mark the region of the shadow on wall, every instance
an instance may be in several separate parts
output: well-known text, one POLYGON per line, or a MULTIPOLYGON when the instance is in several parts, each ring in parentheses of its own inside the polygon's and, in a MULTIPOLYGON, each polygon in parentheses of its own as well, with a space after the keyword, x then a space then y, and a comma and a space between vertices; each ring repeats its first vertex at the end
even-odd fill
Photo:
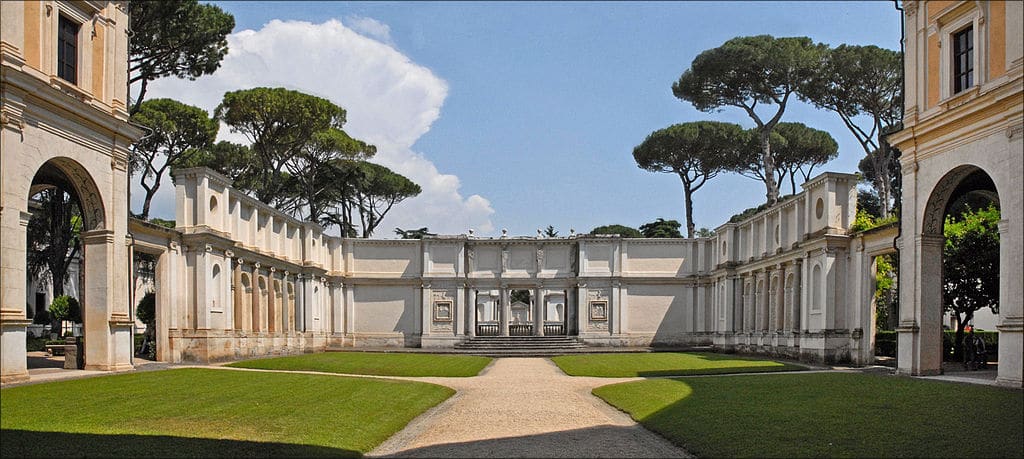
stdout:
POLYGON ((442 457, 465 458, 496 457, 687 457, 683 450, 675 447, 638 425, 628 427, 604 425, 590 428, 568 430, 541 434, 435 445, 396 452, 382 452, 389 457, 442 457))
POLYGON ((166 436, 132 435, 111 435, 15 430, 3 429, 0 434, 4 440, 0 444, 0 457, 136 457, 140 456, 153 457, 300 457, 323 456, 361 457, 360 452, 343 449, 295 444, 166 436))
MULTIPOLYGON (((641 317, 646 316, 653 319, 660 319, 657 324, 649 328, 654 330, 654 335, 651 339, 650 345, 654 347, 659 346, 669 346, 707 344, 712 342, 696 342, 690 330, 693 330, 693 303, 694 305, 693 289, 686 288, 684 294, 667 296, 673 300, 664 307, 664 315, 653 309, 646 310, 641 317)), ((631 305, 634 298, 630 297, 631 305)), ((645 330, 636 330, 642 332, 645 330)))

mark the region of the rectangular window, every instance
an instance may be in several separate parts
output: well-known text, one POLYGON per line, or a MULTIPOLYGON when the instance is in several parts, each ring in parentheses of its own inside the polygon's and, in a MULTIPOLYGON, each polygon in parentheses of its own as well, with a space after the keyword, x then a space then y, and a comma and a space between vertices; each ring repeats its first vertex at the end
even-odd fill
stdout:
POLYGON ((973 86, 973 27, 969 27, 953 34, 953 73, 954 93, 958 93, 973 86))
POLYGON ((80 25, 70 20, 63 16, 59 16, 57 44, 57 76, 73 84, 77 84, 77 50, 78 34, 80 25))

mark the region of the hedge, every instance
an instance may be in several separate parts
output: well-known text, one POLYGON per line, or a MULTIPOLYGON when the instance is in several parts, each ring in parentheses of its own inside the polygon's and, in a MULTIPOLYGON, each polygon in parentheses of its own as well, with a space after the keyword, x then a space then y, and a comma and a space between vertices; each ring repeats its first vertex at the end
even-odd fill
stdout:
MULTIPOLYGON (((897 339, 898 333, 894 331, 877 331, 875 337, 875 354, 881 356, 895 357, 897 348, 897 339)), ((990 356, 998 356, 998 337, 999 333, 995 331, 976 331, 975 335, 980 336, 986 345, 986 353, 990 356)), ((944 360, 951 361, 958 361, 954 353, 955 330, 944 330, 943 335, 943 344, 944 360)))

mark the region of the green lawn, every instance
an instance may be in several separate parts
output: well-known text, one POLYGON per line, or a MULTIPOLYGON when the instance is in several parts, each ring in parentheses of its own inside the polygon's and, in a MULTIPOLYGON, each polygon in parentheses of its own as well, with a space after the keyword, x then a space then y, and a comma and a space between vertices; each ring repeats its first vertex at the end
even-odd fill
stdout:
POLYGON ((804 370, 804 367, 767 360, 712 353, 686 353, 659 352, 655 353, 621 353, 568 355, 551 358, 565 373, 571 376, 623 377, 671 376, 780 371, 804 370))
POLYGON ((1024 456, 1024 394, 1019 390, 921 380, 900 377, 844 373, 800 374, 657 379, 603 386, 593 390, 594 394, 629 414, 647 428, 659 433, 700 457, 1020 457, 1024 456))
POLYGON ((266 373, 202 369, 179 369, 98 377, 8 388, 0 390, 0 457, 131 456, 161 457, 168 456, 360 456, 403 428, 413 418, 454 394, 453 389, 426 383, 318 375, 266 373))
POLYGON ((493 360, 485 357, 462 355, 445 355, 413 353, 327 352, 320 353, 252 360, 233 363, 227 366, 246 368, 298 371, 313 371, 331 373, 390 376, 409 376, 468 377, 476 375, 493 360))

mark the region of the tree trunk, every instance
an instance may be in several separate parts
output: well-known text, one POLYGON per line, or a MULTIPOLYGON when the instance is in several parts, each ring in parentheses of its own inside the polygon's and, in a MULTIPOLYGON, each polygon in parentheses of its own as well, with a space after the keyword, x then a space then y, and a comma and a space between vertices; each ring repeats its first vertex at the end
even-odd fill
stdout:
POLYGON ((156 191, 159 186, 159 183, 155 183, 153 187, 145 190, 145 195, 141 213, 138 217, 142 220, 148 220, 148 215, 150 210, 151 202, 156 191))
POLYGON ((695 232, 695 226, 693 222, 693 210, 692 195, 694 192, 692 185, 687 179, 685 173, 678 173, 683 186, 684 196, 684 210, 686 221, 687 237, 693 239, 695 232))
POLYGON ((774 205, 778 199, 778 184, 776 183, 774 174, 775 168, 775 163, 771 153, 770 136, 771 128, 761 128, 761 135, 762 157, 762 164, 764 171, 764 181, 766 188, 766 195, 768 207, 774 205))

